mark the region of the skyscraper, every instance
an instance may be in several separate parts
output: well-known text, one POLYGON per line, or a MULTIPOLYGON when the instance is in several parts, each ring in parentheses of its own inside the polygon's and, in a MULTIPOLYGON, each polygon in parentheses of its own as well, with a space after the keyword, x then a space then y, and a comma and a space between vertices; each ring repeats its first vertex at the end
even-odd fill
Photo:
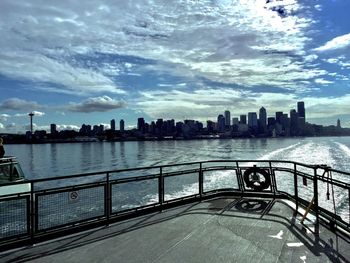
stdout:
POLYGON ((293 135, 298 135, 299 131, 298 124, 298 114, 295 109, 291 109, 293 110, 290 110, 290 134, 293 135))
POLYGON ((247 120, 246 115, 240 115, 240 123, 243 124, 247 124, 247 120))
POLYGON ((57 131, 56 126, 57 128, 56 124, 50 124, 50 132, 51 134, 55 134, 57 131))
POLYGON ((224 113, 225 119, 225 126, 228 127, 232 124, 231 123, 230 111, 226 110, 224 113))
POLYGON ((283 112, 277 112, 275 113, 276 117, 276 122, 280 124, 281 124, 281 119, 283 115, 283 112))
POLYGON ((123 119, 121 119, 120 122, 120 132, 124 132, 125 124, 123 119))
POLYGON ((113 131, 115 131, 115 121, 113 118, 110 123, 111 129, 113 131))
POLYGON ((144 118, 140 117, 142 118, 138 118, 137 129, 142 132, 144 132, 144 128, 145 124, 144 118))
POLYGON ((217 121, 217 129, 219 132, 223 132, 225 129, 225 118, 221 113, 219 116, 218 114, 217 121))
POLYGON ((263 127, 267 126, 266 125, 267 119, 267 113, 265 108, 263 107, 261 107, 259 111, 259 124, 263 127))
POLYGON ((256 112, 249 112, 248 115, 248 126, 251 127, 258 127, 257 114, 256 112))
POLYGON ((297 103, 297 108, 298 116, 304 118, 305 118, 305 111, 304 102, 302 101, 298 102, 297 103))

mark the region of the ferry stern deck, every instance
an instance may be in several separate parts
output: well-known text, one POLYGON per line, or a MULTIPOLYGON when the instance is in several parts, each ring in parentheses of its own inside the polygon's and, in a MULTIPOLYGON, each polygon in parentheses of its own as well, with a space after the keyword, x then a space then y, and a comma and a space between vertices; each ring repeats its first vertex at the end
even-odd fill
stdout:
POLYGON ((315 231, 314 216, 310 215, 301 223, 303 212, 301 208, 297 214, 292 202, 284 199, 258 198, 218 197, 199 202, 195 202, 111 224, 106 227, 97 228, 69 236, 10 251, 3 252, 0 256, 0 261, 5 262, 151 262, 322 262, 350 262, 350 243, 349 236, 344 234, 340 230, 330 231, 329 226, 320 223, 318 231, 315 231))

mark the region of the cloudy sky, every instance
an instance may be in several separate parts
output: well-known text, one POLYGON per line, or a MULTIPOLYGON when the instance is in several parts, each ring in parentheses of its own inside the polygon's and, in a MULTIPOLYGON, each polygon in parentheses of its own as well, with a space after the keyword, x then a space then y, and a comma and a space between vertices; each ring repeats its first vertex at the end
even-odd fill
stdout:
POLYGON ((349 0, 136 0, 86 0, 82 1, 70 0, 55 1, 39 0, 0 0, 0 89, 0 132, 25 132, 29 123, 28 112, 35 112, 34 122, 37 129, 45 129, 55 122, 60 129, 80 127, 82 123, 89 124, 108 124, 111 119, 124 119, 128 127, 134 125, 138 117, 144 117, 148 121, 160 118, 215 120, 217 115, 228 109, 233 117, 265 107, 269 116, 273 116, 275 111, 289 112, 301 100, 305 101, 307 121, 320 124, 335 124, 338 117, 342 120, 342 126, 350 126, 350 37, 349 0))

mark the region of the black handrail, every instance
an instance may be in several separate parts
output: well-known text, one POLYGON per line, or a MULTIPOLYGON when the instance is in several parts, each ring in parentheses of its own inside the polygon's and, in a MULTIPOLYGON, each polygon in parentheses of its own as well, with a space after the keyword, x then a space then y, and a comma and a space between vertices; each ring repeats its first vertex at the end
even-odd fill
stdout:
MULTIPOLYGON (((320 207, 318 198, 320 182, 336 186, 346 190, 350 199, 350 184, 333 178, 324 176, 326 172, 334 172, 348 176, 350 173, 336 170, 324 165, 310 165, 292 161, 270 160, 209 160, 203 161, 123 169, 103 171, 48 178, 33 179, 25 181, 2 184, 0 186, 13 186, 24 183, 30 185, 30 191, 16 194, 0 195, 0 204, 15 200, 19 202, 26 200, 26 222, 27 228, 19 234, 10 234, 0 237, 0 250, 7 247, 11 244, 20 244, 20 240, 25 242, 27 237, 29 243, 33 243, 46 236, 50 236, 59 233, 70 233, 75 229, 95 226, 101 224, 109 224, 126 216, 131 217, 150 212, 162 210, 172 206, 184 203, 222 195, 245 196, 267 196, 293 199, 296 204, 296 212, 301 205, 306 206, 310 200, 301 199, 300 190, 298 184, 300 178, 306 178, 312 182, 312 189, 309 194, 314 196, 313 212, 316 217, 315 229, 317 233, 320 216, 330 221, 334 220, 336 224, 348 231, 350 224, 335 214, 320 207), (40 213, 43 209, 41 201, 50 200, 73 192, 95 190, 103 189, 103 213, 84 218, 53 224, 43 228, 39 228, 39 221, 43 220, 40 213), (120 185, 152 182, 153 179, 157 184, 155 188, 158 198, 150 203, 139 203, 134 207, 127 207, 115 211, 113 206, 115 201, 114 188, 120 185), (166 179, 176 176, 185 176, 189 174, 195 174, 197 179, 198 191, 184 196, 165 200, 165 193, 167 185, 166 179), (205 174, 213 171, 231 171, 236 176, 237 188, 217 188, 208 190, 204 189, 205 181, 205 174), (268 171, 271 180, 271 184, 268 189, 259 190, 253 189, 246 185, 244 174, 253 164, 262 164, 258 168, 268 171), (276 180, 276 172, 285 172, 292 175, 291 180, 293 184, 292 194, 282 191, 276 180), (121 173, 143 171, 147 170, 151 172, 144 175, 118 178, 112 177, 121 173), (41 185, 46 182, 56 182, 62 180, 68 181, 69 185, 64 186, 50 185, 43 188, 34 189, 37 184, 41 185), (72 179, 87 178, 96 177, 100 180, 84 183, 78 182, 72 185, 72 179), (167 168, 175 168, 182 167, 175 171, 167 171, 167 168), (303 168, 311 169, 305 173, 303 168), (324 174, 317 174, 320 169, 324 174), (291 167, 284 167, 285 163, 291 167)), ((66 205, 68 210, 71 205, 76 210, 75 200, 70 200, 66 205)), ((90 210, 99 209, 98 205, 88 204, 90 210)), ((0 210, 0 217, 7 211, 0 210)), ((349 202, 349 218, 350 216, 350 200, 349 202)))

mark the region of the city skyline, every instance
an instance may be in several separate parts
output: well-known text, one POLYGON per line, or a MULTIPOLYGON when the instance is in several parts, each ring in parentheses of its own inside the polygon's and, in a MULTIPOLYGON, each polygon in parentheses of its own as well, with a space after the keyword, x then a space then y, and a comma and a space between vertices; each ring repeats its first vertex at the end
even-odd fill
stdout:
POLYGON ((258 112, 262 104, 267 110, 267 114, 281 110, 288 113, 296 101, 305 101, 309 123, 335 125, 336 120, 340 119, 343 127, 350 127, 350 25, 347 12, 350 8, 350 0, 314 1, 298 0, 202 1, 178 1, 174 3, 164 0, 153 1, 143 0, 116 2, 100 0, 89 0, 80 5, 70 1, 59 2, 4 0, 0 5, 1 54, 0 59, 0 133, 17 133, 30 129, 29 113, 33 112, 33 130, 50 130, 50 123, 56 123, 58 129, 79 129, 82 123, 101 124, 108 125, 111 119, 125 120, 125 130, 134 126, 138 117, 143 116, 147 122, 160 118, 182 120, 190 118, 202 121, 216 120, 218 114, 225 115, 225 110, 230 110, 230 119, 249 112, 258 112))
MULTIPOLYGON (((265 128, 269 125, 273 125, 277 123, 281 124, 283 128, 290 126, 293 118, 297 119, 293 121, 296 122, 300 119, 303 126, 306 122, 306 111, 304 101, 299 101, 296 108, 292 109, 286 113, 283 111, 278 111, 272 114, 268 115, 266 110, 262 105, 258 112, 249 112, 245 114, 241 114, 236 116, 231 116, 231 112, 229 110, 225 110, 223 114, 218 113, 216 121, 207 119, 203 121, 192 118, 189 118, 181 120, 159 118, 149 121, 150 122, 145 121, 144 117, 138 117, 136 124, 126 129, 123 118, 119 120, 119 130, 117 125, 118 119, 111 119, 109 124, 99 124, 83 123, 76 131, 87 133, 86 129, 99 133, 108 130, 124 132, 126 130, 138 130, 140 131, 145 129, 145 125, 155 124, 160 121, 168 122, 170 121, 174 127, 179 123, 193 122, 201 124, 203 128, 209 128, 210 125, 214 125, 215 130, 221 132, 228 128, 232 128, 234 125, 245 124, 248 128, 259 127, 265 128)), ((45 131, 53 133, 59 131, 56 124, 50 124, 50 129, 45 131)), ((338 118, 331 126, 341 127, 341 122, 338 118)))

